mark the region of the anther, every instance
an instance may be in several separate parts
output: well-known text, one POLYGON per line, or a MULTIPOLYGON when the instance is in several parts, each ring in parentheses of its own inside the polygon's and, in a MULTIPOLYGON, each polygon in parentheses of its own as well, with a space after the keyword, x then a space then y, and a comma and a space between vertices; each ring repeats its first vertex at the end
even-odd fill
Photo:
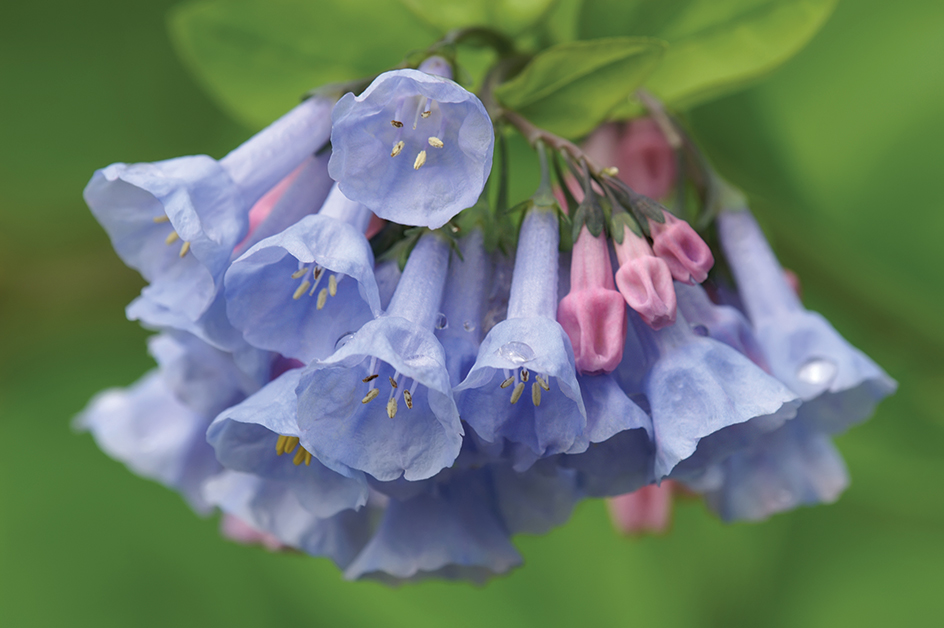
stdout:
POLYGON ((417 156, 414 163, 414 170, 418 170, 425 164, 427 155, 425 150, 422 150, 417 156))
POLYGON ((405 143, 401 140, 396 143, 393 148, 390 155, 391 157, 395 157, 400 154, 405 145, 405 143))
POLYGON ((423 111, 421 115, 423 119, 428 118, 431 114, 431 110, 425 110, 427 111, 423 111))
POLYGON ((511 385, 515 380, 515 376, 510 376, 501 383, 500 388, 504 389, 511 385))
POLYGON ((362 379, 362 382, 367 383, 368 383, 379 377, 379 374, 372 374, 362 379))
POLYGON ((389 381, 391 385, 394 389, 398 388, 398 385, 396 381, 393 377, 389 376, 388 377, 389 381))
POLYGON ((388 401, 386 406, 386 410, 389 418, 394 418, 397 412, 398 406, 396 397, 391 397, 388 401))
POLYGON ((167 236, 165 240, 165 244, 170 245, 177 241, 180 236, 175 230, 167 236))
POLYGON ((153 217, 153 222, 158 224, 162 223, 169 222, 169 216, 165 215, 161 215, 163 216, 153 217))
POLYGON ((366 404, 375 399, 379 394, 379 389, 375 388, 368 391, 368 392, 362 400, 362 404, 366 404))
POLYGON ((296 290, 293 295, 293 300, 298 300, 307 291, 311 284, 307 279, 300 284, 296 290))
POLYGON ((329 282, 328 289, 329 293, 332 297, 336 296, 337 290, 337 275, 331 275, 329 278, 329 282))
POLYGON ((413 405, 412 395, 409 390, 404 390, 403 395, 406 405, 408 409, 412 409, 413 405))
POLYGON ((280 454, 277 441, 277 455, 282 455, 282 453, 291 454, 295 449, 298 445, 299 441, 298 437, 281 436, 280 439, 284 438, 282 445, 282 450, 280 454))
POLYGON ((317 310, 321 310, 325 306, 328 295, 328 288, 324 288, 318 293, 317 304, 317 310))
POLYGON ((293 465, 297 466, 304 462, 306 466, 309 466, 312 458, 311 454, 303 447, 299 447, 298 451, 295 456, 293 460, 293 465))
POLYGON ((445 143, 439 138, 434 136, 428 137, 428 144, 433 147, 438 148, 443 148, 445 143))
POLYGON ((549 391, 549 385, 547 381, 543 379, 539 374, 536 378, 537 382, 545 391, 549 391))
POLYGON ((521 373, 521 378, 522 382, 527 382, 529 379, 529 373, 527 369, 526 368, 522 368, 521 373))
POLYGON ((283 435, 279 435, 277 440, 276 447, 276 452, 277 456, 281 456, 284 452, 284 448, 288 437, 283 435))
POLYGON ((191 244, 189 241, 185 241, 181 247, 179 254, 180 259, 181 258, 185 257, 188 252, 189 252, 191 244))
POLYGON ((512 393, 511 398, 511 404, 515 404, 519 400, 523 393, 525 388, 525 383, 519 382, 515 387, 512 393))
POLYGON ((298 279, 305 275, 308 271, 310 269, 306 266, 301 268, 295 272, 291 275, 292 279, 298 279))
POLYGON ((391 120, 391 124, 395 127, 397 128, 401 128, 403 127, 403 123, 401 121, 395 120, 391 120))
POLYGON ((537 381, 532 384, 532 401, 535 406, 539 406, 541 401, 541 387, 537 381))

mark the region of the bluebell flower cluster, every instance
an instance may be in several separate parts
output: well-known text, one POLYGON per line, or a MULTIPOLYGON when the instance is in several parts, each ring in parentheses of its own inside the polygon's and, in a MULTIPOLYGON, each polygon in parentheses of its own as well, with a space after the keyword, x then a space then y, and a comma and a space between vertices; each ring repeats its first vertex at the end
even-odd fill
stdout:
POLYGON ((640 230, 627 256, 658 270, 669 253, 687 283, 675 283, 678 307, 655 324, 628 307, 614 333, 594 334, 595 306, 604 290, 610 319, 615 291, 606 239, 600 239, 594 262, 561 250, 561 216, 542 152, 542 187, 523 207, 519 229, 502 234, 514 249, 490 245, 497 224, 484 220, 449 222, 485 198, 496 131, 479 98, 450 80, 450 66, 434 56, 418 68, 381 73, 360 95, 310 98, 221 160, 199 155, 150 164, 114 164, 94 174, 84 197, 123 260, 149 282, 127 313, 157 333, 149 344, 158 366, 133 386, 99 393, 77 420, 109 454, 139 474, 178 490, 198 513, 221 512, 283 546, 332 559, 350 579, 372 578, 391 583, 437 578, 482 581, 522 563, 511 539, 518 533, 541 534, 565 522, 579 499, 625 494, 669 478, 687 485, 726 520, 758 520, 796 505, 835 500, 848 479, 830 437, 867 416, 896 385, 869 359, 846 343, 823 318, 802 308, 746 207, 730 207, 717 219, 722 252, 737 285, 727 300, 693 282, 706 277, 713 255, 682 219, 651 214, 655 253, 640 230), (563 295, 572 289, 567 311, 580 313, 582 346, 616 357, 613 368, 588 370, 559 311, 563 295), (592 269, 606 268, 594 291, 575 290, 592 269))

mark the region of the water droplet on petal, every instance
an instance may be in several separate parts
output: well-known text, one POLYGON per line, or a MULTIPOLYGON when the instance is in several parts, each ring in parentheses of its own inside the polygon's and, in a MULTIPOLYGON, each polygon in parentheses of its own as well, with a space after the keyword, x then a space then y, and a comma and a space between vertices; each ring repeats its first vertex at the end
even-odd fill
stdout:
POLYGON ((700 336, 705 337, 709 336, 709 329, 704 325, 697 324, 692 326, 692 330, 696 335, 700 336))
POLYGON ((468 320, 463 322, 463 329, 468 332, 473 332, 476 328, 475 324, 471 321, 468 320))
POLYGON ((448 328, 448 321, 446 316, 442 313, 438 313, 435 324, 435 328, 440 330, 448 328))
POLYGON ((339 350, 345 345, 353 339, 354 334, 350 332, 342 335, 337 341, 335 346, 335 350, 339 350))
POLYGON ((534 359, 535 355, 534 350, 528 345, 524 343, 515 341, 504 344, 497 350, 499 355, 504 358, 515 364, 522 364, 534 359))
POLYGON ((837 374, 838 369, 836 364, 829 360, 821 358, 814 358, 801 365, 797 372, 797 378, 802 381, 808 384, 822 386, 831 382, 837 374))

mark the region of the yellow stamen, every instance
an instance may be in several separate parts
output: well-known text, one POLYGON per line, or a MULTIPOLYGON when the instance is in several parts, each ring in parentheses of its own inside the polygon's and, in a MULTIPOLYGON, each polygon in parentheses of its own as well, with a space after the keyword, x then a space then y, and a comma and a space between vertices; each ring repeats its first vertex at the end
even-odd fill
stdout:
POLYGON ((317 300, 317 309, 320 310, 324 308, 328 295, 328 288, 323 288, 319 293, 317 300))
POLYGON ((412 397, 411 393, 407 390, 403 390, 403 396, 408 409, 412 409, 413 405, 412 397))
POLYGON ((426 118, 427 118, 431 115, 431 111, 429 110, 422 112, 421 116, 425 119, 426 118))
POLYGON ((417 156, 414 163, 414 170, 418 170, 425 164, 427 155, 425 150, 422 150, 417 156))
POLYGON ((398 128, 402 128, 404 124, 400 121, 395 120, 391 120, 391 123, 394 127, 398 128))
POLYGON ((304 463, 309 466, 311 458, 311 454, 306 451, 304 447, 299 447, 298 451, 293 459, 293 464, 296 466, 300 465, 303 461, 304 463))
POLYGON ((329 293, 332 297, 336 296, 337 290, 337 275, 331 275, 329 278, 329 282, 328 289, 329 293))
POLYGON ((286 437, 286 441, 283 450, 285 454, 291 454, 295 450, 299 443, 299 437, 286 437))
POLYGON ((366 404, 375 399, 379 394, 379 389, 374 388, 368 391, 368 392, 362 400, 362 404, 366 404))
POLYGON ((511 385, 515 380, 515 376, 510 376, 501 383, 500 388, 504 389, 511 385))
POLYGON ((400 154, 405 145, 402 140, 396 143, 393 148, 390 155, 391 157, 395 157, 400 154))
POLYGON ((179 254, 180 259, 181 258, 185 257, 188 252, 189 252, 191 244, 189 241, 185 241, 181 247, 179 254))
POLYGON ((167 236, 165 240, 165 244, 170 245, 177 241, 180 236, 175 230, 167 236))
POLYGON ((437 137, 433 136, 428 138, 428 142, 430 146, 437 148, 443 148, 444 144, 442 140, 437 137))
POLYGON ((362 379, 362 382, 367 383, 368 383, 379 377, 379 374, 372 374, 362 379))
POLYGON ((549 386, 548 382, 544 380, 541 376, 537 376, 536 379, 537 381, 540 385, 545 391, 549 391, 549 386))
POLYGON ((539 406, 541 401, 541 387, 537 381, 532 384, 532 401, 535 406, 539 406))
POLYGON ((307 279, 300 284, 296 290, 293 295, 293 299, 297 300, 307 291, 311 284, 307 279))
POLYGON ((307 267, 302 267, 291 275, 292 279, 298 279, 302 277, 308 272, 309 268, 307 267))
POLYGON ((153 218, 153 222, 158 224, 162 223, 169 222, 169 216, 165 215, 161 216, 160 216, 153 218))
POLYGON ((388 379, 391 385, 395 390, 398 386, 397 382, 390 376, 388 376, 388 379))
POLYGON ((389 399, 387 403, 386 410, 389 418, 393 419, 396 415, 398 407, 397 402, 397 398, 394 396, 389 399))
POLYGON ((527 369, 523 368, 521 371, 521 378, 522 382, 527 382, 529 379, 529 373, 527 369))
POLYGON ((277 456, 281 456, 284 452, 284 448, 288 437, 283 435, 279 435, 276 445, 276 452, 277 456))
POLYGON ((519 400, 523 393, 525 388, 525 384, 523 382, 519 382, 513 390, 511 397, 511 404, 515 404, 519 400))

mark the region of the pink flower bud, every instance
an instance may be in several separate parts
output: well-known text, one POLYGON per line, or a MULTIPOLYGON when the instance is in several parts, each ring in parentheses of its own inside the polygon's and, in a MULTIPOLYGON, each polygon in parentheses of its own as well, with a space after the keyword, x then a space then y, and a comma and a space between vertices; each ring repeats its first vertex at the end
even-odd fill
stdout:
POLYGON ((790 269, 784 268, 783 271, 784 277, 787 283, 793 291, 798 297, 802 297, 802 292, 801 283, 798 275, 790 269))
POLYGON ((623 534, 630 535, 666 532, 670 522, 672 509, 672 497, 675 483, 670 480, 665 480, 659 485, 652 484, 644 487, 632 493, 624 494, 608 500, 608 506, 612 522, 617 531, 623 534))
POLYGON ((699 283, 704 281, 714 262, 713 256, 709 247, 686 221, 677 218, 668 212, 664 212, 665 222, 659 223, 649 220, 650 229, 653 240, 653 249, 656 255, 665 261, 674 278, 678 281, 691 284, 693 281, 699 283))
POLYGON ((594 374, 613 371, 621 362, 627 329, 627 320, 624 300, 614 287, 613 276, 605 237, 602 233, 595 238, 584 226, 573 248, 571 268, 571 291, 559 304, 557 315, 558 321, 567 333, 573 345, 577 370, 582 373, 594 374))
POLYGON ((674 324, 676 317, 676 296, 670 271, 665 261, 653 255, 648 243, 643 237, 637 235, 628 228, 624 228, 623 242, 615 244, 616 251, 620 266, 616 274, 616 284, 626 303, 641 316, 644 321, 655 330, 674 324))
POLYGON ((220 525, 221 534, 226 538, 235 542, 246 545, 261 545, 270 551, 281 551, 289 548, 281 543, 276 537, 268 533, 259 531, 252 527, 241 519, 224 512, 220 525))
POLYGON ((249 234, 253 231, 265 220, 284 193, 299 174, 304 168, 307 162, 299 166, 280 181, 257 201, 250 210, 249 215, 249 234))
POLYGON ((617 167, 619 172, 618 177, 636 191, 651 198, 662 198, 668 194, 676 177, 676 161, 674 152, 656 123, 650 118, 638 118, 626 124, 610 124, 599 127, 584 143, 584 150, 595 160, 604 165, 617 167))

